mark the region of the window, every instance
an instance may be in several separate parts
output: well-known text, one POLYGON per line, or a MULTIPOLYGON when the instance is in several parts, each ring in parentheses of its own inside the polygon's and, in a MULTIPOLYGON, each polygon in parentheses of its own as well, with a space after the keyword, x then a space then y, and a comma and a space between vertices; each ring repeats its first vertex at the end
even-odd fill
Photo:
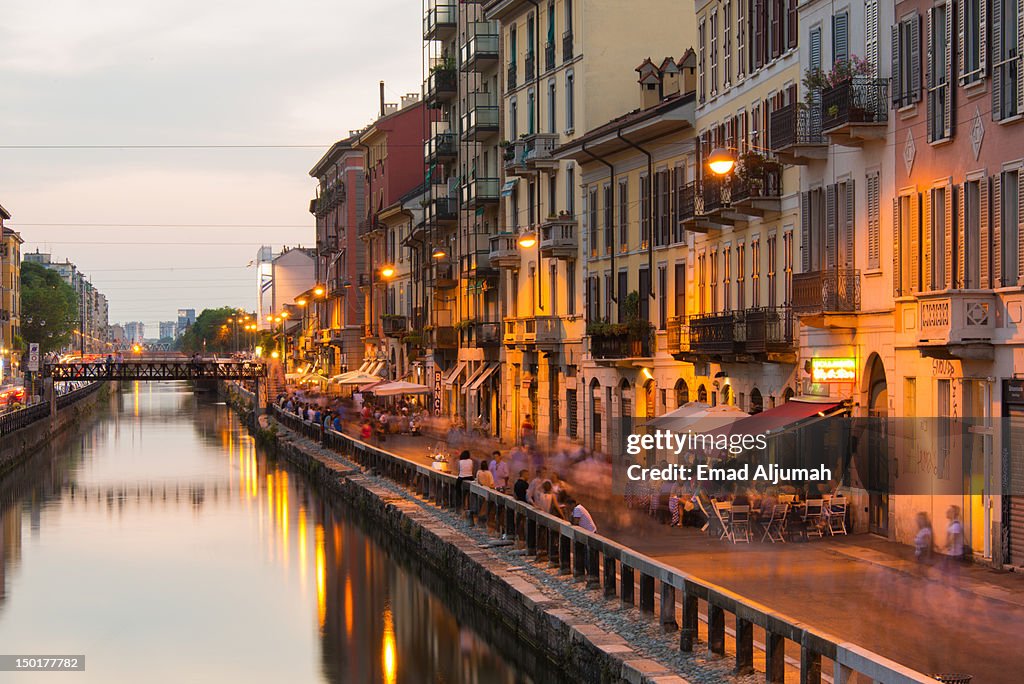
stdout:
POLYGON ((591 276, 587 278, 587 289, 586 293, 587 299, 587 313, 588 321, 593 322, 599 321, 601 317, 600 306, 600 280, 599 276, 591 276))
POLYGON ((892 28, 892 46, 891 57, 892 91, 893 104, 898 108, 905 107, 921 100, 921 93, 920 16, 916 13, 902 20, 892 28))
POLYGON ((527 185, 528 221, 527 226, 531 228, 535 227, 537 223, 537 208, 536 203, 537 201, 536 186, 535 182, 531 180, 527 185))
POLYGON ((871 64, 877 74, 879 53, 878 44, 879 21, 878 4, 878 0, 865 0, 864 6, 865 36, 865 45, 864 56, 865 60, 871 64))
POLYGON ((674 282, 675 304, 674 315, 678 317, 683 317, 686 313, 686 301, 685 297, 686 289, 686 267, 685 263, 676 263, 674 267, 674 282))
POLYGON ((518 188, 513 187, 509 197, 510 201, 509 203, 510 221, 513 229, 518 229, 520 224, 520 216, 519 195, 518 188))
POLYGON ((614 204, 613 189, 610 183, 603 186, 604 226, 604 245, 606 254, 611 254, 614 246, 614 204))
POLYGON ((732 77, 731 62, 732 55, 731 50, 732 12, 732 3, 728 0, 723 5, 722 19, 723 41, 723 88, 728 88, 731 84, 732 77))
POLYGON ((868 269, 877 269, 881 268, 880 259, 880 175, 877 171, 866 175, 867 223, 868 238, 867 251, 868 269))
POLYGON ((792 286, 793 264, 793 234, 791 230, 784 233, 783 239, 784 259, 784 305, 789 306, 792 302, 792 286))
MULTIPOLYGON (((981 225, 983 211, 981 207, 981 192, 982 180, 969 181, 964 184, 961 202, 962 206, 963 219, 961 228, 964 232, 962 253, 960 259, 963 266, 963 287, 969 289, 975 289, 988 286, 987 278, 984 286, 981 281, 981 254, 982 250, 981 237, 981 225)), ((988 245, 984 247, 986 254, 988 245)))
POLYGON ((958 26, 960 43, 959 78, 961 84, 971 83, 980 79, 984 76, 984 57, 986 50, 986 30, 984 17, 987 7, 987 0, 962 0, 960 5, 961 10, 958 17, 958 26))
POLYGON ((730 246, 725 246, 722 251, 722 268, 723 302, 723 311, 730 311, 732 298, 732 284, 731 280, 732 268, 731 260, 732 258, 732 251, 730 246))
POLYGON ((589 249, 591 257, 596 257, 598 253, 598 192, 596 188, 591 188, 588 197, 589 202, 587 210, 588 214, 589 249))
POLYGON ((903 411, 902 415, 906 417, 916 417, 916 378, 912 377, 904 377, 903 407, 903 411))
POLYGON ((737 310, 744 310, 746 307, 745 276, 746 259, 745 261, 746 249, 745 244, 739 243, 736 248, 736 281, 737 285, 736 292, 736 306, 737 310))
POLYGON ((745 10, 748 0, 737 0, 736 10, 736 28, 737 80, 740 80, 744 76, 746 67, 746 12, 745 10))
MULTIPOLYGON (((650 272, 645 265, 638 270, 638 290, 640 299, 639 304, 639 310, 640 320, 650 321, 650 305, 652 289, 651 276, 650 272)), ((626 299, 627 288, 620 291, 620 299, 626 299)))
POLYGON ((760 240, 754 239, 751 243, 751 306, 758 309, 761 305, 760 278, 760 240))
POLYGON ((565 207, 569 215, 575 216, 575 194, 576 190, 575 175, 575 168, 573 164, 566 165, 566 188, 565 207))
POLYGON ((529 14, 527 20, 526 60, 528 64, 525 75, 527 79, 533 79, 535 75, 534 71, 535 67, 534 63, 535 53, 534 49, 536 44, 536 20, 533 14, 529 14))
POLYGON ((548 132, 552 134, 557 133, 556 90, 556 84, 554 80, 550 80, 548 84, 548 132))
POLYGON ((895 205, 894 226, 894 291, 897 296, 909 295, 919 290, 919 259, 920 225, 918 219, 918 210, 919 202, 917 193, 898 197, 895 205))
POLYGON ((527 119, 527 134, 532 135, 536 132, 535 127, 536 98, 534 88, 529 88, 527 95, 527 106, 528 110, 527 119))
POLYGON ((776 288, 777 258, 777 236, 773 234, 769 236, 766 243, 767 251, 767 273, 768 307, 775 307, 777 299, 776 288))
POLYGON ((718 92, 718 12, 712 11, 710 18, 710 94, 713 98, 718 92))
POLYGON ((611 272, 606 272, 604 276, 605 297, 604 302, 604 318, 611 321, 612 311, 611 306, 616 294, 613 286, 613 282, 611 272))
POLYGON ((992 0, 992 59, 993 63, 992 82, 992 104, 993 120, 1001 120, 1015 116, 1022 112, 1022 101, 1024 90, 1020 85, 1021 71, 1022 41, 1024 37, 1017 29, 1020 15, 1020 0, 992 0))
POLYGON ((832 22, 832 63, 849 61, 849 49, 848 14, 846 11, 833 15, 832 22))
POLYGON ((1001 286, 1006 287, 1016 285, 1018 281, 1018 265, 1019 205, 1019 171, 1010 171, 1002 173, 1000 187, 1001 200, 999 207, 1000 223, 999 227, 1002 249, 998 250, 1001 261, 1001 286))
POLYGON ((928 48, 926 81, 928 90, 927 110, 928 118, 928 141, 932 142, 952 138, 952 95, 950 86, 951 74, 951 53, 952 5, 948 3, 929 8, 927 32, 928 48))
POLYGON ((674 202, 675 212, 673 217, 672 234, 673 242, 678 243, 684 241, 685 231, 681 219, 684 199, 683 196, 686 183, 686 173, 684 164, 680 164, 675 167, 674 175, 675 183, 675 197, 674 202))
POLYGON ((614 295, 617 305, 617 321, 620 323, 625 322, 626 316, 626 309, 625 309, 628 290, 628 271, 623 269, 618 272, 618 282, 614 295))
MULTIPOLYGON (((509 39, 509 70, 514 73, 517 59, 517 31, 516 24, 510 24, 509 39)), ((510 87, 514 87, 514 78, 510 78, 510 87)))
POLYGON ((566 119, 566 127, 567 131, 572 131, 574 127, 575 108, 574 107, 574 75, 571 70, 566 73, 565 79, 566 119))
POLYGON ((948 240, 948 233, 949 227, 946 222, 946 213, 944 209, 947 197, 945 188, 935 188, 930 191, 930 223, 927 227, 930 231, 930 240, 925 249, 930 253, 925 256, 930 260, 930 289, 935 290, 946 289, 950 275, 947 271, 947 260, 941 256, 946 253, 949 247, 948 240))
POLYGON ((548 175, 547 182, 548 185, 547 200, 548 215, 552 216, 557 214, 557 171, 554 171, 548 175))
POLYGON ((706 43, 707 39, 706 32, 706 22, 702 19, 698 25, 698 94, 700 103, 706 101, 706 43))
POLYGON ((650 191, 650 178, 646 175, 642 175, 640 179, 640 191, 639 204, 641 235, 641 249, 647 249, 651 237, 651 232, 650 191))
POLYGON ((566 312, 569 315, 576 315, 576 263, 573 259, 566 262, 566 289, 567 293, 566 312))
POLYGON ((618 183, 618 194, 619 214, 618 218, 619 228, 619 245, 621 251, 627 251, 629 239, 628 229, 629 205, 628 180, 624 179, 618 183))
POLYGON ((670 218, 670 184, 668 171, 658 171, 655 175, 655 211, 656 221, 655 246, 663 246, 669 244, 670 234, 669 226, 670 218))
POLYGON ((707 254, 701 253, 698 257, 697 272, 698 270, 698 300, 697 302, 698 314, 704 314, 707 310, 707 290, 706 286, 707 276, 707 271, 706 267, 707 261, 707 254))
POLYGON ((711 253, 710 260, 710 297, 711 313, 716 313, 719 311, 718 294, 719 265, 719 255, 716 249, 711 253))
POLYGON ((509 105, 509 120, 508 124, 509 134, 509 140, 516 140, 518 137, 518 105, 516 97, 511 97, 509 105))

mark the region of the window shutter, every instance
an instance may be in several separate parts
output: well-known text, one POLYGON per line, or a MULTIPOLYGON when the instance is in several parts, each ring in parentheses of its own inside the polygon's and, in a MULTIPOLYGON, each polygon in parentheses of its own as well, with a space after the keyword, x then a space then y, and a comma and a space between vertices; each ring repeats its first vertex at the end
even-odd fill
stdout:
MULTIPOLYGON (((902 106, 903 102, 902 91, 902 79, 900 76, 900 30, 901 24, 896 24, 891 27, 891 73, 892 101, 893 105, 898 108, 902 106)), ((819 38, 818 57, 820 66, 820 33, 819 38)), ((811 63, 813 67, 813 32, 812 35, 812 61, 811 63)))
POLYGON ((893 244, 893 262, 892 266, 893 290, 894 296, 898 297, 902 295, 901 282, 901 237, 899 209, 899 198, 893 198, 892 222, 893 244))
POLYGON ((991 212, 992 264, 992 288, 999 288, 1003 286, 1002 279, 1002 249, 1001 210, 1001 177, 999 173, 992 177, 992 193, 991 197, 992 207, 991 212))
POLYGON ((992 45, 991 50, 993 57, 992 86, 992 102, 991 111, 993 120, 998 121, 1002 119, 1001 95, 1002 85, 1002 69, 998 66, 1002 60, 1002 42, 1001 38, 1002 28, 1001 4, 1000 0, 992 0, 992 45))
POLYGON ((842 267, 849 268, 853 268, 855 261, 854 255, 855 243, 854 239, 855 229, 855 184, 852 178, 846 182, 846 205, 844 234, 845 246, 845 262, 842 267))
POLYGON ((811 243, 810 236, 811 232, 810 225, 811 220, 810 213, 810 193, 805 191, 801 193, 801 271, 806 273, 811 271, 811 243))
POLYGON ((880 260, 880 176, 877 172, 866 177, 866 186, 868 217, 868 268, 877 269, 881 267, 880 260))
POLYGON ((927 292, 934 289, 932 254, 933 243, 932 236, 932 221, 931 217, 932 207, 932 192, 929 188, 923 193, 921 217, 921 228, 922 278, 921 291, 927 292))
POLYGON ((1018 185, 1018 190, 1017 197, 1018 201, 1017 214, 1018 228, 1017 232, 1018 240, 1018 284, 1024 281, 1024 168, 1017 173, 1018 185))
POLYGON ((935 209, 944 212, 944 233, 943 238, 945 281, 945 288, 951 288, 956 287, 952 268, 953 264, 954 241, 956 225, 953 221, 953 199, 954 187, 951 183, 947 183, 944 195, 944 207, 935 209))
MULTIPOLYGON (((959 11, 957 14, 958 37, 957 42, 957 65, 959 80, 962 84, 966 70, 965 57, 965 13, 966 5, 972 0, 961 0, 959 11)), ((948 8, 948 11, 954 9, 951 3, 948 8)), ((987 0, 979 0, 979 5, 984 3, 987 0)))
POLYGON ((826 187, 825 228, 825 239, 826 267, 830 269, 837 267, 837 205, 836 196, 837 186, 833 184, 826 187))
POLYGON ((1021 0, 1017 0, 1016 54, 1016 59, 1017 63, 1016 68, 1017 73, 1016 84, 1016 101, 1017 105, 1016 110, 1017 114, 1024 113, 1024 74, 1022 74, 1022 67, 1024 67, 1024 31, 1024 9, 1021 0))
POLYGON ((986 75, 988 58, 987 49, 987 11, 988 4, 987 0, 979 0, 979 34, 978 38, 979 44, 979 66, 982 78, 986 75))
MULTIPOLYGON (((878 0, 865 0, 865 59, 870 63, 875 74, 877 74, 878 68, 878 35, 879 31, 878 4, 878 0)), ((897 72, 892 72, 895 78, 897 72)))
POLYGON ((980 271, 979 286, 983 289, 991 288, 991 252, 990 248, 991 238, 989 208, 989 180, 986 176, 979 181, 979 199, 980 247, 979 251, 980 271))
POLYGON ((796 48, 798 41, 798 19, 797 0, 788 0, 787 5, 787 48, 796 48))
POLYGON ((925 64, 926 74, 925 83, 929 93, 926 103, 927 135, 928 142, 936 141, 937 131, 935 131, 933 106, 933 99, 930 95, 931 91, 935 86, 936 79, 933 50, 934 36, 934 7, 927 8, 926 41, 926 60, 925 64))
POLYGON ((947 0, 945 20, 945 39, 947 47, 945 53, 946 96, 944 107, 944 117, 945 127, 943 133, 943 139, 950 139, 954 133, 955 127, 954 119, 956 111, 953 105, 956 91, 953 85, 957 82, 955 71, 956 67, 953 58, 953 51, 950 46, 953 39, 953 26, 955 7, 953 0, 947 0))
POLYGON ((848 60, 848 14, 844 12, 833 16, 833 63, 848 60))
POLYGON ((765 37, 764 33, 765 11, 765 0, 753 0, 753 16, 751 19, 754 26, 754 34, 751 49, 751 57, 752 71, 763 65, 764 45, 765 37))
POLYGON ((914 102, 920 101, 922 97, 921 78, 920 38, 921 24, 921 16, 917 16, 909 22, 911 34, 911 80, 913 89, 912 98, 914 102))
MULTIPOLYGON (((968 195, 966 182, 964 184, 957 186, 958 196, 956 199, 957 209, 957 220, 955 233, 955 237, 957 246, 957 279, 953 286, 958 289, 966 288, 966 231, 967 233, 966 221, 965 202, 968 195)), ((972 255, 972 259, 977 258, 972 255)))
POLYGON ((910 195, 910 237, 908 246, 910 250, 910 275, 908 285, 910 289, 903 294, 912 294, 920 291, 920 258, 921 254, 919 249, 921 232, 920 217, 920 193, 915 192, 910 195))
POLYGON ((810 32, 810 60, 809 64, 811 69, 820 69, 822 66, 822 58, 821 51, 822 47, 821 42, 821 30, 817 28, 810 32))
POLYGON ((748 0, 737 0, 736 7, 737 7, 736 42, 737 66, 737 80, 742 79, 745 73, 747 67, 746 62, 746 38, 745 34, 747 22, 746 21, 746 9, 748 0))

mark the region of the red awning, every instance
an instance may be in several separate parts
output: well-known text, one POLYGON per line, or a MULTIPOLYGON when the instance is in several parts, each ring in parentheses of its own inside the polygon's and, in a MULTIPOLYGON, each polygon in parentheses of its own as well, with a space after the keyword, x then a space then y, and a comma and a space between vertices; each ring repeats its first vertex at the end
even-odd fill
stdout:
POLYGON ((786 403, 739 420, 727 427, 730 434, 770 434, 780 432, 794 425, 814 417, 831 414, 843 402, 831 401, 826 402, 792 399, 786 403))

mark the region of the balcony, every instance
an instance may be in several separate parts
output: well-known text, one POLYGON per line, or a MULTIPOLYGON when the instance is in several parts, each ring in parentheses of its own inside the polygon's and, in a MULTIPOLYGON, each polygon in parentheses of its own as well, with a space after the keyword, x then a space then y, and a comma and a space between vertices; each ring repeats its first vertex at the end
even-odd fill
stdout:
POLYGON ((726 202, 733 213, 745 216, 764 218, 767 214, 776 214, 781 211, 782 179, 782 167, 775 162, 762 159, 748 171, 741 170, 731 175, 724 189, 728 194, 726 202))
POLYGON ((458 281, 455 275, 455 269, 451 263, 435 261, 429 268, 429 285, 436 290, 448 290, 457 287, 458 281))
POLYGON ((516 63, 512 62, 507 65, 507 88, 509 91, 514 90, 517 86, 517 68, 516 63))
POLYGON ((859 148, 867 140, 884 140, 886 136, 888 113, 888 83, 886 79, 856 76, 829 88, 823 89, 821 97, 822 129, 833 144, 859 148))
POLYGON ((544 62, 545 66, 545 71, 549 71, 555 68, 555 44, 551 42, 546 42, 544 48, 544 52, 545 58, 544 62))
POLYGON ((423 24, 423 40, 445 40, 450 38, 456 33, 458 26, 456 3, 440 3, 435 1, 430 3, 426 11, 423 24))
POLYGON ((688 321, 689 333, 689 345, 691 353, 702 356, 730 356, 736 353, 741 340, 737 340, 736 331, 736 315, 730 311, 725 313, 702 314, 691 316, 688 321))
POLYGON ((573 59, 573 35, 572 31, 567 31, 563 33, 562 46, 562 54, 563 62, 567 62, 573 59))
POLYGON ((781 162, 788 164, 805 165, 812 161, 826 159, 828 152, 826 140, 822 132, 821 121, 821 110, 818 106, 807 107, 802 103, 794 103, 785 106, 772 113, 770 123, 770 136, 771 148, 776 154, 781 162))
POLYGON ((524 65, 524 82, 530 81, 536 78, 536 58, 535 54, 532 50, 526 54, 524 65))
POLYGON ((793 311, 805 325, 822 328, 856 328, 856 314, 860 309, 860 271, 855 269, 829 269, 827 270, 793 274, 793 311))
POLYGON ((499 109, 493 96, 488 93, 474 92, 469 95, 467 103, 467 111, 462 117, 462 135, 464 140, 471 140, 478 139, 497 133, 499 122, 499 109))
POLYGON ((462 203, 465 208, 469 209, 473 209, 478 206, 482 206, 498 202, 500 190, 500 180, 497 178, 473 178, 463 185, 462 190, 462 203))
POLYGON ((526 175, 527 170, 526 159, 526 143, 525 139, 519 139, 508 143, 503 152, 504 166, 506 174, 518 176, 522 175, 526 175))
POLYGON ((993 337, 996 325, 997 299, 993 292, 976 291, 946 291, 921 293, 912 301, 902 301, 898 303, 898 324, 902 346, 916 346, 923 357, 947 359, 967 359, 990 360, 994 359, 993 337))
POLYGON ((428 103, 443 102, 449 101, 457 95, 458 89, 458 85, 456 72, 454 68, 443 68, 434 67, 428 77, 425 90, 426 92, 426 99, 428 103))
POLYGON ((562 215, 548 218, 540 227, 540 248, 541 256, 545 258, 572 259, 577 257, 579 244, 577 232, 577 220, 575 216, 562 215))
POLYGON ((400 338, 405 335, 408 330, 408 318, 403 315, 386 314, 381 317, 381 326, 383 334, 388 337, 400 338))
MULTIPOLYGON (((794 339, 794 322, 792 310, 788 307, 766 308, 766 307, 748 309, 742 312, 743 336, 743 351, 748 354, 757 355, 767 355, 770 361, 784 360, 776 355, 795 355, 796 347, 794 339)), ((789 360, 796 362, 794 356, 789 360)))
POLYGON ((363 288, 368 288, 371 283, 370 273, 359 273, 357 279, 358 287, 363 288))
POLYGON ((517 243, 517 236, 512 233, 504 233, 497 235, 490 236, 489 253, 489 261, 491 265, 500 268, 518 268, 521 261, 517 243))
POLYGON ((532 133, 508 144, 504 152, 505 169, 506 173, 519 176, 533 175, 542 169, 556 168, 558 162, 551 155, 557 144, 558 135, 550 133, 532 133))
POLYGON ((369 239, 382 234, 384 229, 383 225, 375 216, 364 220, 359 223, 358 230, 358 236, 363 239, 369 239))
POLYGON ((439 326, 429 330, 428 339, 433 349, 456 349, 458 346, 458 332, 454 326, 439 326))
POLYGON ((426 161, 430 164, 434 164, 454 161, 457 157, 457 145, 454 133, 446 131, 436 134, 424 143, 424 156, 426 161))
POLYGON ((457 198, 448 195, 449 190, 447 185, 434 185, 432 188, 432 193, 428 203, 428 212, 429 220, 434 224, 441 224, 455 222, 458 217, 458 203, 457 198))
POLYGON ((474 32, 461 47, 461 71, 480 71, 480 67, 494 63, 499 57, 499 37, 496 23, 490 22, 476 22, 470 26, 474 32))
POLYGON ((678 360, 684 360, 682 356, 690 352, 688 318, 684 315, 672 317, 668 319, 666 329, 666 344, 668 353, 678 360))
POLYGON ((564 341, 565 336, 561 318, 557 316, 538 316, 532 319, 527 319, 528 322, 533 322, 534 326, 533 334, 535 343, 538 348, 542 350, 554 350, 564 341))
POLYGON ((634 324, 620 324, 608 325, 609 331, 589 331, 590 353, 591 358, 596 361, 621 361, 640 358, 647 359, 653 357, 654 343, 653 345, 654 331, 653 325, 642 321, 641 326, 646 326, 645 330, 632 329, 634 324))
POLYGON ((473 343, 479 347, 491 347, 501 345, 501 324, 494 322, 475 322, 472 327, 473 343))
POLYGON ((522 330, 519 325, 519 321, 514 318, 506 318, 503 322, 503 343, 508 346, 513 346, 522 341, 522 330))

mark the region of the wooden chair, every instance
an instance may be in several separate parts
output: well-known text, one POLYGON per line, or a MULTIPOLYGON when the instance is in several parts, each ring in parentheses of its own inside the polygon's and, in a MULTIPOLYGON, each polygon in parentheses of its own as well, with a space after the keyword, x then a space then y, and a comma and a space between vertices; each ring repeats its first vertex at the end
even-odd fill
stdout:
POLYGON ((750 506, 732 506, 729 510, 729 523, 731 540, 734 544, 743 541, 745 544, 750 542, 750 506))
POLYGON ((789 509, 789 504, 784 503, 774 505, 765 526, 765 530, 761 540, 763 542, 766 538, 773 543, 780 542, 785 544, 785 524, 789 509))
POLYGON ((848 535, 845 523, 847 508, 847 502, 845 497, 840 496, 832 499, 829 504, 825 513, 826 517, 826 527, 829 532, 833 536, 837 534, 848 535))
POLYGON ((721 532, 720 539, 727 539, 732 542, 732 535, 729 521, 731 514, 731 504, 727 502, 713 502, 713 507, 717 521, 721 528, 721 532))
POLYGON ((820 537, 822 536, 822 531, 819 525, 822 521, 825 510, 823 499, 809 499, 803 512, 802 519, 807 527, 807 534, 809 538, 813 533, 820 537))

